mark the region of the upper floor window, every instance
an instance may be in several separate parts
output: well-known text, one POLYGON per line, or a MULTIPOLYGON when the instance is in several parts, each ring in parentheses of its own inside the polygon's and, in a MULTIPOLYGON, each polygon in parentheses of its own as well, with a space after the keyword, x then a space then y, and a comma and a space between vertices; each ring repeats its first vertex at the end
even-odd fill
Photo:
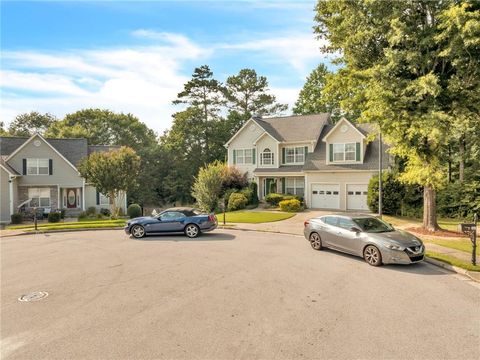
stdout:
POLYGON ((331 155, 331 161, 338 162, 351 161, 355 161, 359 160, 357 154, 357 144, 355 143, 342 143, 338 144, 334 144, 331 148, 333 151, 333 158, 331 155))
POLYGON ((49 159, 36 159, 30 158, 26 160, 27 168, 27 175, 49 175, 49 159))
POLYGON ((253 149, 235 149, 237 150, 233 150, 234 154, 234 164, 253 164, 254 162, 254 154, 253 149))
POLYGON ((261 161, 261 165, 273 165, 274 163, 274 156, 270 149, 269 148, 265 148, 261 154, 260 161, 261 161))
POLYGON ((284 162, 285 164, 304 163, 305 159, 305 155, 306 149, 305 147, 288 147, 284 149, 285 153, 285 157, 284 162))

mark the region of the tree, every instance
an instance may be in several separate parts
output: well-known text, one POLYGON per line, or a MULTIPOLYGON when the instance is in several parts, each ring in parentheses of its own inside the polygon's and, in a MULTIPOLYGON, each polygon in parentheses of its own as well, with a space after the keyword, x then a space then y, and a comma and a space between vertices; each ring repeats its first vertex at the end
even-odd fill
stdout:
POLYGON ((0 121, 0 136, 10 136, 10 134, 5 130, 4 126, 4 122, 0 121))
POLYGON ((230 118, 235 118, 239 120, 232 130, 234 134, 243 124, 243 123, 254 115, 261 116, 266 116, 278 114, 288 109, 288 105, 278 103, 275 96, 269 93, 267 77, 263 76, 258 76, 255 70, 251 69, 242 69, 238 74, 227 78, 224 89, 224 93, 227 104, 231 114, 230 118))
POLYGON ((218 161, 216 161, 200 169, 198 175, 195 179, 192 189, 192 195, 196 200, 200 209, 209 212, 213 211, 217 207, 219 199, 222 193, 223 175, 224 174, 226 165, 218 161))
POLYGON ((156 143, 156 134, 137 118, 133 114, 116 113, 109 110, 101 109, 83 109, 65 116, 64 119, 51 125, 45 136, 54 137, 82 137, 87 138, 89 145, 122 145, 131 147, 137 150, 150 146, 156 143))
POLYGON ((15 117, 15 118, 10 125, 8 131, 12 136, 16 136, 29 137, 35 133, 39 133, 43 135, 48 128, 58 121, 53 115, 48 113, 42 114, 33 110, 32 112, 28 113, 21 114, 15 117))
MULTIPOLYGON (((452 128, 456 125, 455 113, 473 113, 466 104, 458 101, 458 95, 453 91, 465 74, 456 63, 464 60, 470 63, 474 60, 462 55, 454 60, 446 55, 451 47, 450 42, 438 37, 445 25, 445 16, 456 6, 454 1, 435 2, 431 1, 342 1, 320 0, 316 8, 316 34, 328 42, 323 51, 342 53, 336 62, 344 66, 334 77, 337 82, 337 92, 342 92, 341 109, 361 108, 360 121, 375 123, 391 146, 390 153, 405 159, 405 171, 399 176, 402 181, 409 184, 418 184, 424 187, 424 206, 423 227, 428 230, 438 230, 435 207, 436 192, 445 185, 446 169, 442 154, 448 142, 452 128)), ((478 71, 465 90, 470 101, 478 91, 478 71)), ((473 3, 467 3, 464 10, 471 13, 478 13, 473 3)), ((470 45, 478 50, 478 40, 470 45)), ((466 39, 453 37, 460 42, 466 39)))
POLYGON ((319 64, 309 75, 301 91, 293 109, 293 113, 301 115, 324 113, 330 113, 334 122, 345 115, 339 110, 339 104, 334 101, 332 102, 326 98, 326 94, 324 94, 324 89, 327 83, 327 77, 330 73, 324 64, 319 64))
MULTIPOLYGON (((121 192, 127 192, 133 189, 137 184, 140 167, 140 158, 133 149, 123 146, 121 148, 105 152, 95 152, 83 159, 78 168, 81 175, 100 192, 107 195, 112 200, 118 198, 121 192)), ((111 212, 113 217, 118 216, 118 210, 115 201, 111 201, 111 212)))

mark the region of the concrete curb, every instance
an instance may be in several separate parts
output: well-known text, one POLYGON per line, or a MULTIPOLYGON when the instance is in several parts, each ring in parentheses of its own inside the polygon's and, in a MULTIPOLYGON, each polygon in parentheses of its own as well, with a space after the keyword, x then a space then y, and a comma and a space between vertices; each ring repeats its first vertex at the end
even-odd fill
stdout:
POLYGON ((1 237, 3 238, 10 237, 14 237, 28 235, 41 234, 52 233, 73 232, 93 231, 104 230, 122 230, 123 226, 121 227, 113 227, 93 228, 71 229, 48 230, 28 231, 15 234, 3 235, 2 233, 1 237))
POLYGON ((470 271, 462 268, 457 267, 441 261, 425 256, 424 259, 427 262, 433 265, 437 266, 455 273, 460 274, 466 276, 473 281, 478 282, 480 282, 480 280, 470 275, 470 271))

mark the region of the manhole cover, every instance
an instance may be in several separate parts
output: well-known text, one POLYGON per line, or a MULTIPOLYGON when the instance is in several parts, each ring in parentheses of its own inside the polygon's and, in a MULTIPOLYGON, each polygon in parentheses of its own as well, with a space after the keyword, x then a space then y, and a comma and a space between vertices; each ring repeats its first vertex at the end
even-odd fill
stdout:
POLYGON ((43 291, 35 291, 37 292, 32 292, 21 296, 21 297, 17 299, 24 302, 37 301, 46 298, 48 295, 48 293, 43 291))

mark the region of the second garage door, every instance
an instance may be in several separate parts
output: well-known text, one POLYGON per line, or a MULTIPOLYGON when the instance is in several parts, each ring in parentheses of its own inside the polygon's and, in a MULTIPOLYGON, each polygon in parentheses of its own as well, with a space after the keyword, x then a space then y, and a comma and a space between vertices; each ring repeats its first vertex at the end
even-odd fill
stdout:
POLYGON ((367 199, 367 195, 368 185, 347 185, 347 210, 363 210, 368 211, 367 199))
POLYGON ((340 207, 339 184, 312 184, 312 196, 311 194, 312 203, 311 208, 327 209, 339 209, 340 207))

